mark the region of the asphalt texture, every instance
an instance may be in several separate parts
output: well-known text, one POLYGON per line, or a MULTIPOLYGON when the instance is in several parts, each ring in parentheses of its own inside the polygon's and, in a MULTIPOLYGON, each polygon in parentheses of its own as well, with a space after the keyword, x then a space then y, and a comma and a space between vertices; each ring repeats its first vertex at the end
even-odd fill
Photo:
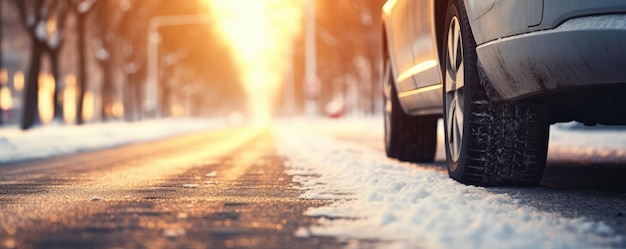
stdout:
POLYGON ((259 128, 234 128, 182 136, 169 139, 49 159, 0 166, 0 248, 342 248, 349 242, 323 237, 297 237, 293 234, 298 228, 315 224, 316 219, 303 215, 307 208, 327 204, 320 201, 298 199, 300 191, 293 188, 292 178, 284 173, 284 159, 276 154, 270 130, 259 128))
MULTIPOLYGON (((276 153, 271 129, 249 127, 227 129, 198 133, 162 140, 48 159, 4 165, 0 165, 0 248, 342 248, 346 246, 354 248, 385 247, 385 241, 350 241, 325 237, 295 237, 298 228, 316 224, 317 218, 303 215, 308 208, 329 204, 323 201, 299 199, 300 191, 294 188, 291 177, 285 174, 285 160, 276 153)), ((487 188, 495 194, 507 194, 526 206, 572 218, 578 218, 607 223, 617 234, 626 235, 626 158, 575 160, 552 159, 549 154, 545 174, 540 186, 524 188, 487 188)), ((384 153, 381 136, 376 134, 336 132, 329 129, 319 133, 326 136, 372 148, 384 153)), ((445 161, 440 160, 431 164, 414 164, 409 166, 446 173, 445 161)))

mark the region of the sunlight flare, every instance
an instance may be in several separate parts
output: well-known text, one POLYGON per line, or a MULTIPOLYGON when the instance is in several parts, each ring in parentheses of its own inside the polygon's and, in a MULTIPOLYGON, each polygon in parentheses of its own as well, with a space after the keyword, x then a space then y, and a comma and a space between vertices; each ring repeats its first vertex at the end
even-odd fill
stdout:
POLYGON ((265 1, 253 0, 234 1, 230 0, 207 0, 213 10, 212 14, 217 18, 215 23, 221 32, 223 38, 233 49, 246 93, 248 97, 249 107, 256 122, 266 123, 272 115, 273 103, 285 75, 290 66, 294 40, 301 32, 301 23, 303 7, 303 1, 297 0, 269 0, 265 1))

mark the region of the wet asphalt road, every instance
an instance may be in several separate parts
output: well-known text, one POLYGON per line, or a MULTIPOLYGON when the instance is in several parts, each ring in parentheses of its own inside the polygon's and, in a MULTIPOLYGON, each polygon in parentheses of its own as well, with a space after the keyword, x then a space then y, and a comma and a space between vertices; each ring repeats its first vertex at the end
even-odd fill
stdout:
MULTIPOLYGON (((355 241, 339 241, 333 238, 297 238, 293 235, 297 228, 315 224, 316 219, 302 215, 307 208, 326 204, 324 202, 298 199, 300 192, 292 187, 291 177, 284 173, 284 158, 277 155, 270 129, 252 128, 233 128, 194 134, 169 139, 62 157, 0 166, 0 248, 340 248, 355 241)), ((544 178, 539 187, 525 188, 488 188, 491 193, 509 195, 524 205, 571 218, 582 218, 604 222, 621 235, 626 235, 626 158, 612 158, 608 160, 557 160, 549 157, 544 178)), ((378 149, 383 154, 381 135, 364 133, 356 129, 354 134, 336 133, 325 131, 319 134, 378 149)), ((427 165, 411 165, 417 168, 424 167, 445 174, 445 162, 440 161, 427 165)), ((384 242, 368 241, 357 241, 358 247, 384 246, 384 242)))
POLYGON ((232 129, 200 133, 158 141, 51 159, 0 166, 0 248, 337 248, 346 244, 330 238, 295 238, 294 233, 298 227, 312 225, 316 220, 302 215, 308 207, 320 205, 325 203, 297 199, 300 192, 291 188, 291 177, 284 174, 284 159, 278 156, 274 150, 271 132, 267 129, 253 128, 232 129))

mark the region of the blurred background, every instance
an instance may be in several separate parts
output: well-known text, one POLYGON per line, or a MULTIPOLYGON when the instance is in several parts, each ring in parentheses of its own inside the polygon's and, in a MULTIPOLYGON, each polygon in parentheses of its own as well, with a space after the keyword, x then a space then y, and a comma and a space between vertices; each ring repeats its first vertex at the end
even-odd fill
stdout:
POLYGON ((380 10, 384 0, 190 0, 178 1, 156 0, 0 0, 1 39, 0 68, 0 126, 18 126, 24 129, 50 124, 77 124, 123 120, 132 121, 169 117, 227 117, 262 121, 274 117, 310 116, 336 118, 350 116, 379 115, 382 111, 380 36, 380 10))

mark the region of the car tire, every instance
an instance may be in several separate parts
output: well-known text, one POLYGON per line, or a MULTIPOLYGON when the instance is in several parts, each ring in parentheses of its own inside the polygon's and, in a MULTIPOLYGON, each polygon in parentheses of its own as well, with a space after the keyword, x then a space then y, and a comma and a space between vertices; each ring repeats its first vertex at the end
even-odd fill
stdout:
POLYGON ((445 143, 448 172, 451 178, 463 183, 482 186, 509 185, 536 185, 541 180, 545 166, 549 133, 549 125, 545 111, 540 107, 521 104, 497 103, 490 100, 487 95, 483 84, 490 84, 485 77, 479 77, 479 67, 476 51, 476 45, 462 0, 451 0, 447 12, 442 54, 444 87, 443 85, 445 143))
POLYGON ((388 157, 397 159, 401 161, 414 162, 433 162, 435 156, 437 135, 436 131, 438 116, 413 116, 405 113, 400 104, 397 92, 389 63, 385 63, 384 87, 385 105, 385 137, 386 153, 388 157))

